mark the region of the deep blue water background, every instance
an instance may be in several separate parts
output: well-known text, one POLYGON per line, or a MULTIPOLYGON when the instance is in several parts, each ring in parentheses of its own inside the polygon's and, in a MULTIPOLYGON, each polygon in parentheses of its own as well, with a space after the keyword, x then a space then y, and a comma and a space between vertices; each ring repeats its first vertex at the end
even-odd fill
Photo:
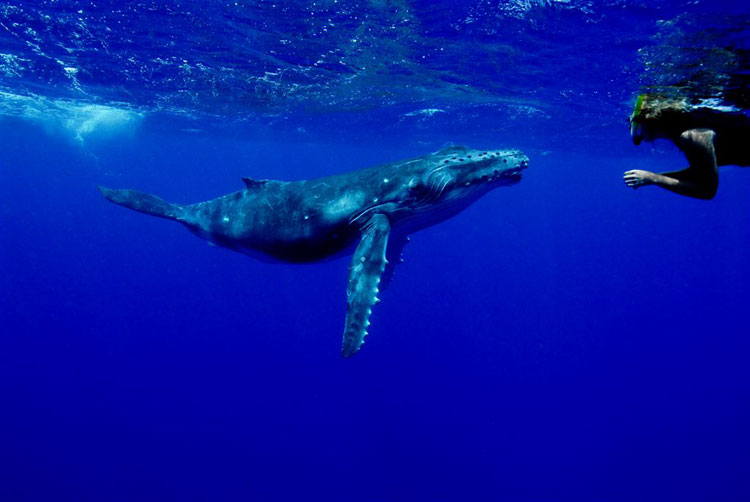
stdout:
MULTIPOLYGON (((426 86, 416 95, 393 88, 374 96, 394 75, 357 73, 370 83, 350 95, 336 87, 355 70, 331 74, 300 93, 265 99, 257 88, 238 104, 226 96, 244 80, 234 76, 208 96, 204 80, 134 79, 118 87, 80 70, 80 81, 22 68, 45 68, 50 59, 7 41, 9 52, 29 59, 16 69, 5 57, 0 146, 0 501, 263 500, 743 500, 750 498, 750 395, 748 307, 750 296, 750 176, 739 167, 722 167, 720 194, 711 202, 684 199, 657 189, 626 190, 621 173, 635 167, 669 170, 684 166, 683 156, 669 143, 632 146, 624 123, 633 97, 651 77, 643 57, 659 53, 661 19, 705 16, 700 4, 587 3, 540 3, 539 11, 502 11, 508 23, 530 23, 517 47, 513 33, 493 32, 499 18, 446 33, 464 14, 461 3, 430 7, 414 2, 425 46, 450 41, 456 49, 449 73, 464 75, 466 88, 484 89, 469 100, 425 78, 435 67, 409 75, 426 86), (345 306, 347 258, 314 265, 269 265, 204 243, 174 223, 123 210, 103 200, 95 185, 138 188, 180 203, 203 200, 242 188, 240 177, 295 179, 326 175, 434 151, 448 141, 479 148, 520 147, 532 160, 522 183, 494 191, 451 220, 414 235, 390 287, 382 294, 364 350, 351 361, 338 356, 345 306), (469 71, 496 46, 523 63, 527 41, 562 48, 520 68, 526 83, 495 63, 491 75, 469 71), (105 106, 110 121, 91 121, 91 102, 105 106), (462 60, 455 55, 481 42, 484 51, 462 60), (443 112, 404 115, 434 106, 443 112), (533 28, 558 26, 546 35, 533 28)), ((74 54, 66 65, 106 67, 108 63, 74 54)), ((502 12, 498 5, 471 2, 472 12, 502 12)), ((149 48, 120 50, 144 61, 149 48)), ((385 4, 379 14, 389 17, 400 8, 385 4)), ((739 34, 747 34, 745 18, 737 16, 739 34)), ((202 26, 213 26, 210 9, 202 26)))

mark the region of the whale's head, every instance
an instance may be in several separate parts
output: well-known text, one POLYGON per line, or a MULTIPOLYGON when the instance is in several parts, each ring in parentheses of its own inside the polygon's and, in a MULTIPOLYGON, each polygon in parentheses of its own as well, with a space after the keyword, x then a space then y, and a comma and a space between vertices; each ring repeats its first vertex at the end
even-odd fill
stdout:
POLYGON ((414 170, 405 188, 408 193, 407 202, 414 211, 429 210, 439 206, 463 202, 469 203, 496 187, 517 184, 521 179, 523 170, 528 166, 528 157, 518 150, 474 150, 459 146, 451 146, 421 158, 421 162, 415 163, 414 170))
POLYGON ((429 225, 455 214, 489 191, 497 187, 515 184, 521 180, 523 170, 528 166, 528 157, 518 150, 475 150, 459 146, 451 146, 425 156, 392 165, 392 176, 381 184, 383 190, 376 204, 362 212, 359 216, 379 212, 387 213, 392 220, 409 219, 422 215, 426 220, 420 226, 429 225))
POLYGON ((517 150, 474 150, 461 146, 450 146, 423 158, 424 164, 416 170, 420 178, 412 180, 412 186, 416 191, 425 190, 431 191, 436 187, 443 192, 447 199, 463 197, 478 189, 494 188, 498 186, 515 184, 521 180, 522 172, 528 165, 528 156, 517 150))

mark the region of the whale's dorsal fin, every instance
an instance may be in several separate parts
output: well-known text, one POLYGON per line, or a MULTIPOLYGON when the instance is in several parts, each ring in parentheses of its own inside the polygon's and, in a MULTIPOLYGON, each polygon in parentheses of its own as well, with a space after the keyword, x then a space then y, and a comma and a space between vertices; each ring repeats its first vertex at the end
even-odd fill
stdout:
POLYGON ((242 180, 245 184, 247 189, 262 189, 270 180, 266 179, 258 180, 246 177, 243 177, 242 180))
POLYGON ((366 336, 372 307, 379 301, 377 297, 379 283, 387 262, 386 257, 386 250, 390 229, 389 219, 383 214, 379 213, 372 216, 366 224, 361 228, 361 240, 356 249, 349 270, 349 277, 347 287, 347 312, 342 344, 342 357, 350 357, 358 352, 366 336))

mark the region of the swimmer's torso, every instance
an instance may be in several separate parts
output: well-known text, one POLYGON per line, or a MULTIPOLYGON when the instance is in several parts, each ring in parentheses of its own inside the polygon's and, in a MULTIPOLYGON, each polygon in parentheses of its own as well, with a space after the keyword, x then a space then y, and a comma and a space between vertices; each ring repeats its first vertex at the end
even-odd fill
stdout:
POLYGON ((714 144, 718 165, 727 165, 750 166, 750 117, 738 112, 726 112, 707 109, 699 109, 688 114, 682 126, 683 130, 706 128, 715 131, 714 144))

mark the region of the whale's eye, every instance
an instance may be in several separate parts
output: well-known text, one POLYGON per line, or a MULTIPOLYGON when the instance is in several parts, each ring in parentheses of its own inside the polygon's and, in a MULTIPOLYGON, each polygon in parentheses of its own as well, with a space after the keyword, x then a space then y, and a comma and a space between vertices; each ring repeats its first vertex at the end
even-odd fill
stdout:
POLYGON ((424 177, 418 180, 414 179, 413 183, 410 187, 410 196, 415 199, 423 201, 436 201, 442 196, 445 190, 451 183, 455 181, 453 177, 442 167, 438 167, 430 172, 424 177))
POLYGON ((420 181, 415 184, 409 187, 410 196, 411 195, 418 198, 423 196, 429 191, 429 187, 422 181, 420 181))

